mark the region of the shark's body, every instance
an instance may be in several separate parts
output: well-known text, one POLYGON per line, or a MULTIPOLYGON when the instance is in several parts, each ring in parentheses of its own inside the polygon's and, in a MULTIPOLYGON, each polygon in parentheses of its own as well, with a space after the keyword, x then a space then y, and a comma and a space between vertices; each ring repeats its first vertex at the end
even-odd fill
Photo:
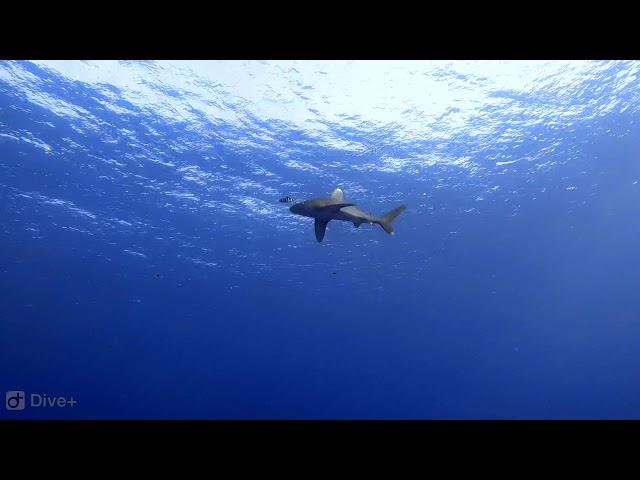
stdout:
POLYGON ((392 235, 394 231, 390 223, 407 208, 403 205, 379 218, 364 212, 358 208, 352 203, 345 203, 344 199, 344 195, 341 189, 337 188, 333 192, 329 198, 325 198, 313 199, 297 203, 290 207, 290 211, 295 214, 315 218, 315 232, 317 241, 320 242, 323 240, 328 222, 332 220, 338 220, 352 222, 357 229, 362 223, 375 224, 380 225, 387 233, 392 235))

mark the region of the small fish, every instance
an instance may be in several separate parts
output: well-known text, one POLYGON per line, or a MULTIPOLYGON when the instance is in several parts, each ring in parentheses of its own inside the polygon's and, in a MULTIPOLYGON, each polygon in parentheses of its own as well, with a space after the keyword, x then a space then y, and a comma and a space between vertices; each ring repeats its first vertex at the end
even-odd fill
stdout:
POLYGON ((296 201, 296 200, 289 196, 285 196, 279 200, 279 202, 284 203, 295 203, 296 201))

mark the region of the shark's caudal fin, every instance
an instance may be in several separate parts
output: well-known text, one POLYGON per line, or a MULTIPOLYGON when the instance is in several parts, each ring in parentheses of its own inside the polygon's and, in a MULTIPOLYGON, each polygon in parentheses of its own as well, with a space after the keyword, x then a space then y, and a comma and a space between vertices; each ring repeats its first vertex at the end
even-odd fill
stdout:
POLYGON ((407 208, 406 205, 401 205, 386 214, 376 221, 375 223, 379 224, 388 234, 392 235, 394 234, 394 230, 391 224, 395 218, 403 212, 407 208))

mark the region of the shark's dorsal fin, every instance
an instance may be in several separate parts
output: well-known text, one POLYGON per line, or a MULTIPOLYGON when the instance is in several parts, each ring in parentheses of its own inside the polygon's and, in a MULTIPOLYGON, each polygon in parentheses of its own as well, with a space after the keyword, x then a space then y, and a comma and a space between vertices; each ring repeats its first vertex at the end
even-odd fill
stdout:
POLYGON ((343 191, 339 188, 336 188, 332 193, 330 197, 333 200, 337 202, 343 203, 344 201, 344 195, 343 191))
POLYGON ((315 221, 315 235, 318 242, 322 242, 323 239, 325 235, 327 225, 330 220, 323 220, 316 218, 315 221))

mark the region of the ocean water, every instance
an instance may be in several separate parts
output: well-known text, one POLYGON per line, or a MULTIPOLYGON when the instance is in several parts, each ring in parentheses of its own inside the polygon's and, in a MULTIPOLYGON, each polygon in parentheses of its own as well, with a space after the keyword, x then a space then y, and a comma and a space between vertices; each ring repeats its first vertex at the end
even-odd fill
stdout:
POLYGON ((630 61, 210 61, 0 61, 0 390, 24 393, 24 410, 0 409, 0 418, 151 419, 640 419, 640 62, 630 61), (405 202, 409 208, 393 223, 397 233, 390 237, 378 226, 331 221, 322 244, 315 240, 312 220, 292 214, 280 198, 287 195, 299 200, 327 196, 339 186, 347 200, 378 216, 405 202))

